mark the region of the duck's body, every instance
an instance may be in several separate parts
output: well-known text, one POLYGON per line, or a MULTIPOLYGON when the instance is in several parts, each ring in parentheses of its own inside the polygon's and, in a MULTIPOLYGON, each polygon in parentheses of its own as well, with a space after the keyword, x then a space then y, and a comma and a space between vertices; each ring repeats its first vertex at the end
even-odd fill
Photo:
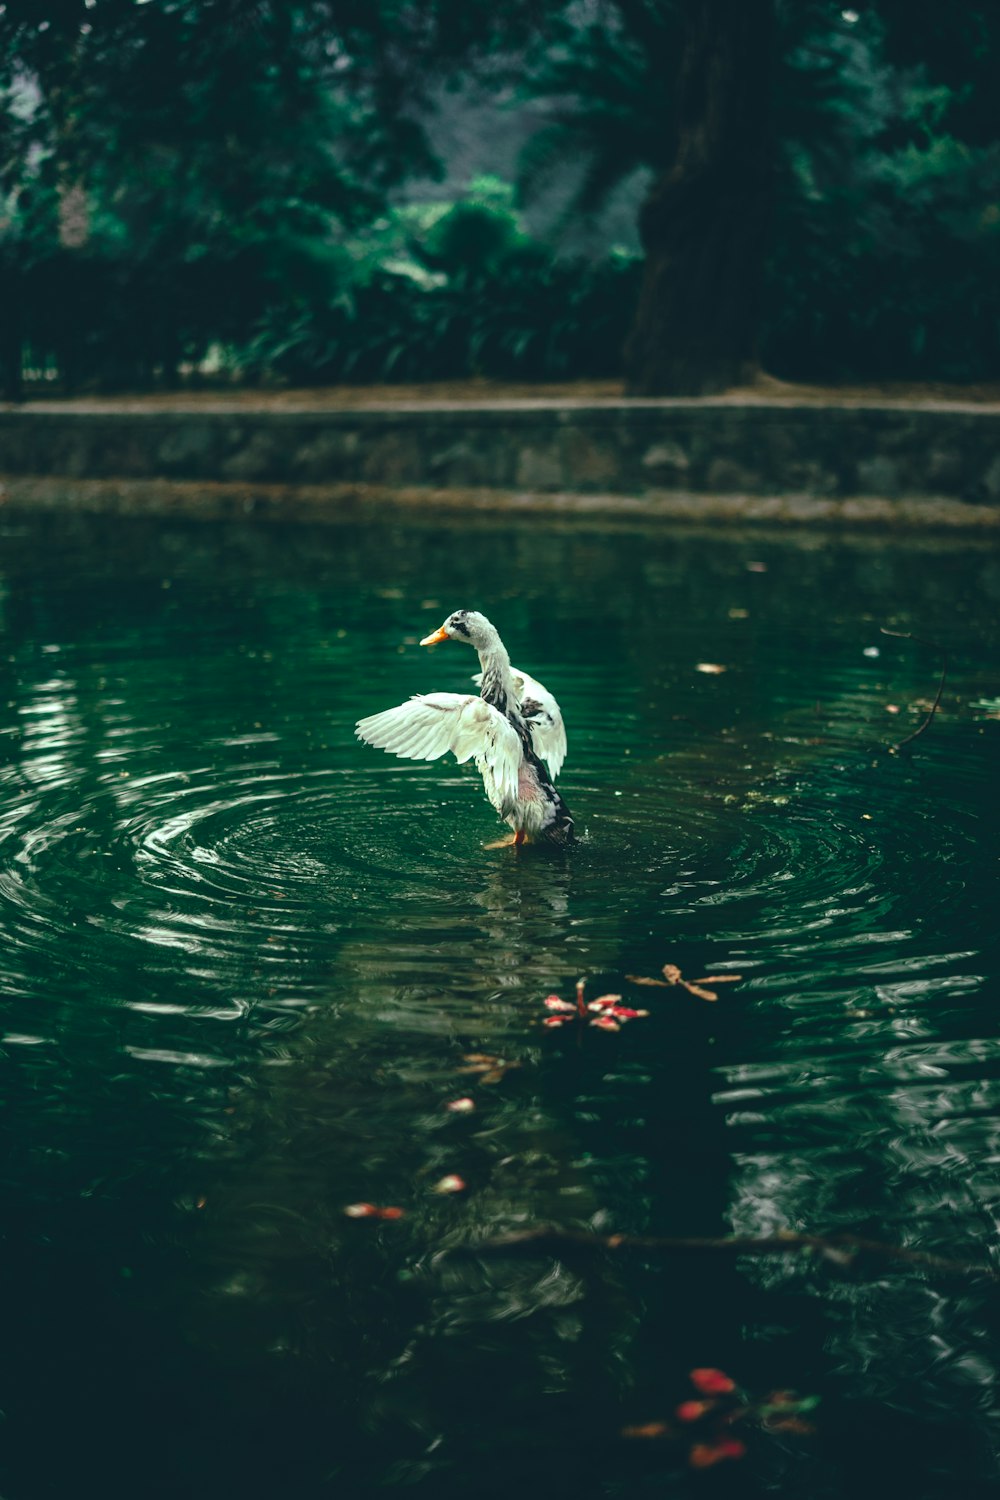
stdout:
POLYGON ((478 651, 480 695, 441 693, 415 696, 406 703, 359 721, 356 731, 361 740, 405 758, 433 760, 451 750, 459 761, 474 759, 492 805, 513 830, 515 844, 538 838, 565 845, 573 840, 573 818, 553 783, 566 754, 566 739, 559 707, 552 695, 527 674, 515 672, 497 631, 485 617, 473 611, 457 611, 420 644, 427 645, 447 639, 464 640, 478 651))

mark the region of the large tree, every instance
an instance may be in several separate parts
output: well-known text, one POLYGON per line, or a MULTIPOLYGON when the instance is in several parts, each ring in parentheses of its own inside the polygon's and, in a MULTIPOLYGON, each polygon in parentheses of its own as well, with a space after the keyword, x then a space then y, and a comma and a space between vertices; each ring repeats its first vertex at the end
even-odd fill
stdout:
POLYGON ((675 89, 676 113, 672 160, 655 178, 641 212, 640 223, 646 265, 635 322, 626 346, 626 375, 633 394, 700 394, 718 391, 753 376, 757 362, 760 288, 773 174, 771 107, 773 0, 697 0, 687 6, 675 89))

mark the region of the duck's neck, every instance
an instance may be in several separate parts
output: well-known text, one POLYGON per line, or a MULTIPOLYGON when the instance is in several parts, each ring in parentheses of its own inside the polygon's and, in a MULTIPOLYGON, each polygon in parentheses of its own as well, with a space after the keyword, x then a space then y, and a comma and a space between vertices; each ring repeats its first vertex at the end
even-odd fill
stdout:
POLYGON ((491 629, 491 634, 483 646, 477 649, 482 672, 481 697, 504 714, 516 709, 517 701, 509 656, 497 632, 491 629))

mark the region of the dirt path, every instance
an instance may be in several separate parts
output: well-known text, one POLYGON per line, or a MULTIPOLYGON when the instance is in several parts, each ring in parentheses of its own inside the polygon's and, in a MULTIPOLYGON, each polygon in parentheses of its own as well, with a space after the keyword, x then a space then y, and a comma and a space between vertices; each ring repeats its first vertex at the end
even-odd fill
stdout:
MULTIPOLYGON (((406 405, 548 404, 554 401, 585 404, 621 402, 626 397, 621 381, 586 381, 534 384, 473 379, 416 384, 314 387, 296 389, 251 387, 77 396, 67 399, 31 391, 24 406, 31 408, 61 406, 92 410, 189 409, 335 410, 406 405)), ((918 407, 968 407, 1000 409, 1000 383, 966 385, 938 383, 892 382, 835 385, 790 383, 764 376, 752 385, 737 388, 706 400, 733 405, 765 403, 835 405, 839 406, 896 404, 918 407)))

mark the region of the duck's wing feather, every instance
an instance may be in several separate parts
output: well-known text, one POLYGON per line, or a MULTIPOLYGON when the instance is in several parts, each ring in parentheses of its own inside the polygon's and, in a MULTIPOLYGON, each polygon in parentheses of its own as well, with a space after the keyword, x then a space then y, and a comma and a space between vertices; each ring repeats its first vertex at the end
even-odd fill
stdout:
MULTIPOLYGON (((553 782, 558 775, 567 755, 567 738, 561 709, 553 695, 538 681, 519 669, 511 667, 511 672, 518 690, 520 711, 529 728, 535 754, 546 762, 553 782)), ((471 679, 480 684, 482 677, 480 672, 471 679)))
POLYGON ((560 707, 553 695, 540 683, 525 673, 519 671, 515 674, 522 679, 521 712, 530 729, 535 753, 546 762, 553 780, 557 777, 567 754, 567 736, 560 707))
POLYGON ((398 706, 360 720, 355 728, 358 737, 371 745, 406 759, 433 760, 451 751, 460 763, 474 758, 481 773, 489 800, 505 815, 512 810, 517 797, 522 746, 518 732, 505 716, 478 696, 449 693, 418 695, 398 706))

